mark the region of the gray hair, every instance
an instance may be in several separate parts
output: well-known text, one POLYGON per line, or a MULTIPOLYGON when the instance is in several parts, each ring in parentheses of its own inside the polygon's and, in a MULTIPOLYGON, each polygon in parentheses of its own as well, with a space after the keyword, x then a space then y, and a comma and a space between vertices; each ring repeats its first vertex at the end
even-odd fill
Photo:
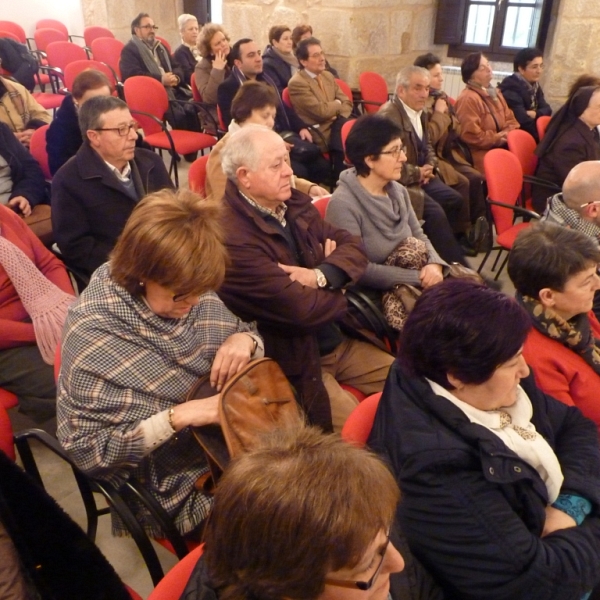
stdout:
POLYGON ((422 67, 417 66, 413 65, 409 65, 401 69, 398 74, 396 80, 396 85, 395 89, 397 90, 400 86, 407 90, 410 84, 410 80, 413 74, 418 74, 425 77, 430 81, 430 74, 428 70, 422 67))
POLYGON ((262 125, 252 124, 248 124, 237 131, 232 135, 223 149, 221 155, 221 163, 222 169, 227 178, 237 182, 237 170, 243 166, 252 171, 256 171, 259 167, 262 156, 261 150, 264 148, 264 144, 259 146, 258 140, 265 132, 273 135, 280 139, 279 135, 262 125))
POLYGON ((193 20, 198 21, 197 17, 193 15, 188 13, 183 13, 185 14, 180 15, 177 20, 178 26, 180 32, 183 32, 183 30, 188 21, 193 20))
POLYGON ((122 100, 113 96, 98 96, 88 99, 80 108, 78 118, 80 131, 84 140, 87 140, 87 131, 97 129, 102 126, 101 117, 105 114, 114 110, 128 110, 127 104, 122 100))

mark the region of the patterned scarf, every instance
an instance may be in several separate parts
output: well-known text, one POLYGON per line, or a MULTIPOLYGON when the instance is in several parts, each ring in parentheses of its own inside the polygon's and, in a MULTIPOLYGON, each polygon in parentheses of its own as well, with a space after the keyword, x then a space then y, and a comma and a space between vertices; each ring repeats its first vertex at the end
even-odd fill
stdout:
POLYGON ((8 95, 9 99, 12 103, 20 116, 25 128, 30 120, 31 116, 27 108, 27 106, 18 90, 7 80, 1 77, 1 82, 4 86, 8 95))
POLYGON ((516 78, 520 80, 526 87, 530 95, 530 106, 529 110, 533 110, 537 111, 538 106, 537 101, 537 92, 539 88, 539 82, 530 83, 521 73, 516 72, 515 74, 516 78))
POLYGON ((550 308, 544 307, 539 301, 527 296, 517 293, 517 300, 527 311, 531 317, 534 328, 544 335, 559 342, 583 358, 588 365, 600 376, 600 341, 594 338, 587 314, 580 314, 567 321, 558 315, 550 308))

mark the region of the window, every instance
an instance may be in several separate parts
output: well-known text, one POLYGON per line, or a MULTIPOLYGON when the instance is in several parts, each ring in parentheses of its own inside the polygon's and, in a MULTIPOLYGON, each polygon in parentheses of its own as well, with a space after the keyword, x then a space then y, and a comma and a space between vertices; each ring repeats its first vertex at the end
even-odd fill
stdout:
POLYGON ((510 61, 518 49, 530 46, 536 46, 543 50, 549 23, 552 2, 557 0, 439 0, 436 22, 434 44, 449 44, 449 56, 463 57, 471 52, 484 51, 489 59, 510 61))

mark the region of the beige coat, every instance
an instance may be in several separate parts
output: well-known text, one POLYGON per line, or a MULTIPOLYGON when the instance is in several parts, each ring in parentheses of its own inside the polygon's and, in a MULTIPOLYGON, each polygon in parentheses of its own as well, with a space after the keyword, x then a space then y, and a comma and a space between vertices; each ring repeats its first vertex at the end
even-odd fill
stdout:
MULTIPOLYGON (((207 165, 207 172, 205 188, 206 197, 211 197, 218 200, 222 200, 224 196, 227 182, 227 178, 222 169, 221 162, 221 153, 231 135, 230 131, 212 148, 207 165)), ((305 194, 309 194, 310 187, 314 185, 312 182, 292 176, 292 187, 297 189, 305 194)), ((286 161, 289 165, 289 156, 286 155, 286 161)))
MULTIPOLYGON (((52 120, 51 115, 36 101, 28 90, 22 85, 16 82, 10 81, 0 78, 8 88, 12 87, 19 95, 23 102, 25 108, 29 114, 29 120, 38 120, 49 124, 52 120)), ((25 123, 16 105, 11 98, 8 92, 5 92, 0 99, 0 121, 8 125, 13 132, 20 132, 25 130, 25 123)))
POLYGON ((325 70, 320 76, 323 83, 324 92, 316 79, 310 76, 303 68, 290 79, 288 86, 291 103, 298 116, 307 124, 318 128, 322 135, 324 140, 318 134, 313 136, 314 141, 318 144, 322 151, 327 151, 326 144, 329 144, 331 126, 337 116, 349 117, 352 111, 352 103, 337 84, 333 75, 325 70))

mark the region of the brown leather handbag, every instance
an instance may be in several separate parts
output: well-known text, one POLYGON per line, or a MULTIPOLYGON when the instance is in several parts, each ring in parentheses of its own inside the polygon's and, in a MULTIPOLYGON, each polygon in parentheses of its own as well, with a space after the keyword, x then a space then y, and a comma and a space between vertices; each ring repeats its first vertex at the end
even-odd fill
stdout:
MULTIPOLYGON (((230 459, 252 449, 264 434, 279 429, 295 428, 303 425, 304 417, 296 401, 294 391, 277 363, 269 358, 262 358, 251 362, 243 369, 227 381, 220 394, 219 403, 219 411, 220 425, 210 425, 192 428, 192 432, 205 452, 211 472, 213 483, 216 483, 230 459)), ((209 376, 201 377, 188 395, 188 400, 207 397, 219 393, 210 385, 209 376)))

